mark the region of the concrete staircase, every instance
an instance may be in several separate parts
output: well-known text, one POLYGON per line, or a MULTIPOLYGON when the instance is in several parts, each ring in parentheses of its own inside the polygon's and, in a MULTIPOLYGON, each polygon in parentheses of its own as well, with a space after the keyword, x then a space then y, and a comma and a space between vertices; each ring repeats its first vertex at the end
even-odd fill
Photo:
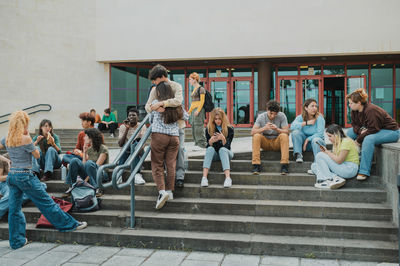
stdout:
MULTIPOLYGON (((175 190, 174 200, 168 202, 164 208, 158 211, 154 209, 157 192, 156 187, 152 180, 150 162, 145 162, 143 174, 147 185, 136 187, 136 229, 128 229, 130 214, 130 198, 128 189, 117 191, 113 189, 107 189, 102 197, 102 210, 92 213, 72 213, 79 220, 86 220, 90 226, 86 229, 78 232, 60 233, 52 229, 35 229, 34 224, 40 216, 38 209, 29 203, 23 210, 27 220, 27 231, 29 240, 40 241, 137 247, 207 251, 234 253, 345 259, 367 261, 394 262, 398 260, 397 229, 392 222, 392 211, 386 201, 387 194, 382 188, 380 177, 374 175, 366 181, 349 180, 344 187, 338 190, 318 190, 313 187, 315 177, 304 173, 310 168, 312 155, 307 153, 303 164, 290 163, 290 175, 284 176, 280 175, 279 152, 261 152, 265 172, 258 176, 251 175, 249 171, 251 167, 251 153, 236 154, 231 164, 233 185, 229 190, 222 187, 224 177, 220 170, 220 163, 213 163, 209 177, 210 187, 200 188, 202 158, 190 158, 188 171, 185 178, 185 188, 175 190)), ((49 193, 60 197, 67 188, 60 179, 60 172, 56 171, 56 179, 47 183, 49 193)), ((4 218, 0 223, 0 239, 8 239, 7 222, 4 218)))

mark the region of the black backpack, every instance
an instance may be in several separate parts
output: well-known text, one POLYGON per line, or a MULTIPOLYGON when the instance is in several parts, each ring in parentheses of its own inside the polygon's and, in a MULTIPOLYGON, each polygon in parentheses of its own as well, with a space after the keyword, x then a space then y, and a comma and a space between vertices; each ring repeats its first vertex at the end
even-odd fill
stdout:
POLYGON ((204 108, 206 112, 211 112, 214 108, 214 104, 212 100, 212 97, 209 91, 207 90, 205 90, 205 101, 203 107, 204 108))

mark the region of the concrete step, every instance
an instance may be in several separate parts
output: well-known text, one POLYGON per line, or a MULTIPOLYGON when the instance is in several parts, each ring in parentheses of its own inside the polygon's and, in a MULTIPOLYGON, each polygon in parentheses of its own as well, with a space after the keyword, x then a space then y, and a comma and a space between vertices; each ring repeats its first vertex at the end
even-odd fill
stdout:
MULTIPOLYGON (((365 261, 375 261, 396 262, 398 257, 397 243, 393 241, 381 241, 350 239, 284 236, 253 234, 242 234, 169 230, 135 229, 137 230, 90 226, 82 231, 62 233, 52 229, 36 229, 34 225, 29 223, 27 227, 27 238, 33 241, 39 241, 72 243, 98 245, 139 247, 171 249, 186 249, 204 251, 281 256, 290 256, 305 257, 311 254, 317 258, 334 259, 347 259, 365 261)), ((0 239, 8 239, 8 226, 5 222, 0 227, 0 239)))
MULTIPOLYGON (((272 200, 284 200, 315 201, 327 201, 344 202, 381 203, 386 201, 386 193, 383 189, 369 188, 343 188, 336 190, 321 190, 313 187, 299 186, 253 185, 234 185, 228 189, 224 188, 222 184, 212 185, 203 189, 199 184, 186 183, 184 188, 175 190, 174 195, 178 198, 214 198, 237 199, 272 200)), ((136 195, 145 196, 150 196, 157 195, 158 191, 155 183, 148 182, 144 185, 136 186, 135 191, 136 195)), ((48 183, 48 192, 62 192, 66 190, 66 185, 60 183, 63 181, 53 181, 48 183)), ((111 188, 105 190, 106 193, 113 194, 129 193, 129 190, 122 190, 118 191, 111 188)))
MULTIPOLYGON (((388 241, 397 241, 397 228, 391 222, 352 220, 328 219, 308 218, 286 217, 259 217, 249 216, 198 214, 166 213, 162 213, 155 211, 137 211, 135 215, 136 227, 139 228, 163 230, 174 230, 178 228, 185 231, 219 232, 228 233, 253 234, 298 236, 356 239, 364 239, 388 241)), ((116 227, 124 228, 129 227, 130 221, 130 211, 112 210, 100 210, 95 212, 81 213, 71 213, 73 217, 80 221, 86 221, 91 226, 116 227)), ((23 210, 27 223, 36 223, 41 215, 40 211, 35 207, 24 207, 23 210)), ((4 217, 1 221, 7 223, 7 221, 4 217)))
MULTIPOLYGON (((386 203, 369 203, 335 202, 297 201, 292 201, 241 199, 205 198, 180 198, 174 196, 174 200, 168 202, 164 208, 158 212, 163 213, 209 214, 232 215, 265 216, 282 217, 322 218, 331 219, 346 219, 376 221, 391 221, 392 217, 392 210, 386 203)), ((130 210, 130 195, 123 195, 105 194, 101 197, 103 210, 130 210)), ((156 194, 153 196, 135 196, 135 206, 137 211, 148 211, 154 209, 156 200, 156 194)), ((62 197, 63 193, 55 193, 53 192, 48 194, 58 197, 62 197)))

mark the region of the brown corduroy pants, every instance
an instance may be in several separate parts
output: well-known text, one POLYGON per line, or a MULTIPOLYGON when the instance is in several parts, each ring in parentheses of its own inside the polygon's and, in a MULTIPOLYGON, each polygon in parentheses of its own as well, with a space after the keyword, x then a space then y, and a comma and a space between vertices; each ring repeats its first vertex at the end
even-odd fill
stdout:
POLYGON ((179 137, 158 133, 152 133, 151 138, 151 161, 152 173, 153 179, 157 186, 157 191, 164 190, 174 190, 175 180, 175 175, 177 154, 179 149, 179 137), (165 181, 164 172, 164 162, 167 170, 167 176, 165 181))

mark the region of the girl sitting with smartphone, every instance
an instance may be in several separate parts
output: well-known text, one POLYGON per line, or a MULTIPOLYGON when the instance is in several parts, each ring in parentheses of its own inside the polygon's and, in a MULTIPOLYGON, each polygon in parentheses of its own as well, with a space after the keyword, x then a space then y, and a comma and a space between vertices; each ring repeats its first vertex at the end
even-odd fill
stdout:
POLYGON ((224 187, 227 188, 231 187, 232 183, 232 179, 230 177, 230 161, 233 157, 233 153, 231 150, 231 143, 233 139, 234 133, 234 129, 230 124, 224 111, 220 108, 215 108, 210 114, 210 115, 207 127, 205 131, 206 134, 207 146, 206 152, 203 164, 203 176, 201 182, 202 187, 208 187, 208 180, 207 178, 212 161, 221 161, 223 170, 225 175, 224 187))
POLYGON ((333 124, 326 129, 327 136, 334 146, 332 152, 327 150, 327 148, 321 143, 316 142, 320 147, 321 151, 316 156, 316 160, 311 166, 312 171, 316 174, 317 178, 316 188, 325 189, 337 189, 344 185, 346 181, 345 178, 351 178, 357 175, 359 160, 358 148, 355 142, 350 138, 346 137, 342 129, 339 125, 333 124))

